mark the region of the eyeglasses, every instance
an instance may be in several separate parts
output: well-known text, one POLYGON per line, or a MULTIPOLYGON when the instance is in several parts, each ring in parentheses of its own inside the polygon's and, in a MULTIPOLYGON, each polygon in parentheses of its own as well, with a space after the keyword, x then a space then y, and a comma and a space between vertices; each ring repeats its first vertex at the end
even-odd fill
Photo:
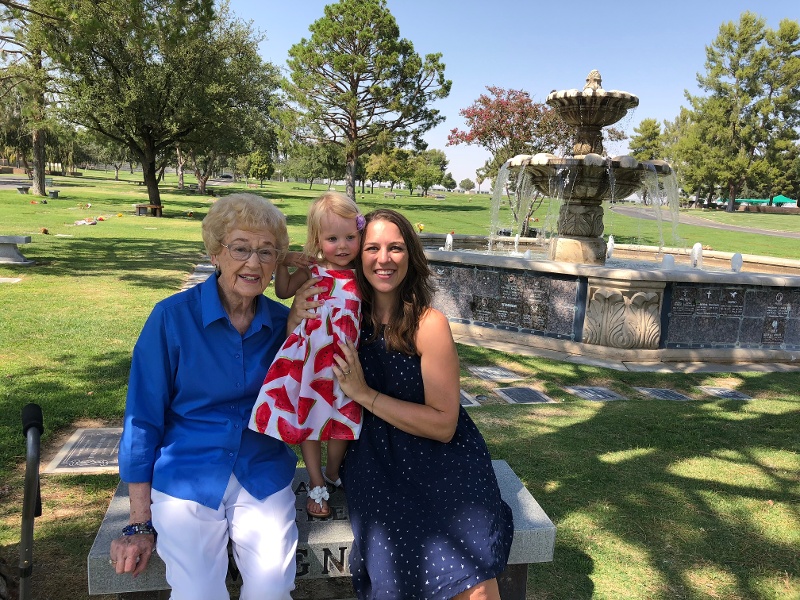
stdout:
POLYGON ((243 262, 249 260, 250 257, 254 252, 257 256, 260 263, 266 264, 270 264, 276 261, 278 253, 275 249, 266 248, 258 249, 252 249, 245 246, 237 245, 232 245, 220 244, 224 247, 228 249, 231 256, 234 260, 241 261, 243 262))

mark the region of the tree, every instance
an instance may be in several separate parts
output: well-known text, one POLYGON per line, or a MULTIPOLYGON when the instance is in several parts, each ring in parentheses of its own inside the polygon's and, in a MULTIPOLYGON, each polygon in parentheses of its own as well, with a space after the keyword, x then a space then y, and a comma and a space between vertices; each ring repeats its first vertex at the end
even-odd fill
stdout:
POLYGON ((391 170, 392 157, 389 152, 383 152, 370 155, 369 159, 366 166, 366 173, 368 178, 372 181, 384 182, 389 181, 393 187, 395 182, 391 181, 391 170))
POLYGON ((328 189, 331 189, 334 180, 339 179, 345 174, 345 165, 343 152, 341 147, 330 143, 318 144, 317 151, 318 158, 321 163, 325 173, 325 176, 328 180, 328 189))
POLYGON ((325 177, 326 170, 322 160, 322 152, 318 144, 306 144, 298 143, 293 148, 287 160, 283 169, 284 175, 299 180, 308 180, 310 190, 313 185, 314 179, 325 177))
POLYGON ((439 111, 429 107, 434 100, 447 97, 452 83, 445 79, 441 54, 429 54, 423 59, 415 52, 411 41, 399 37, 399 29, 384 0, 341 0, 324 8, 325 15, 310 26, 311 37, 291 47, 287 63, 291 72, 291 80, 286 89, 302 116, 307 136, 320 141, 325 140, 344 147, 346 162, 346 191, 351 198, 355 198, 357 158, 396 136, 414 140, 444 120, 439 111))
POLYGON ((483 177, 495 178, 501 166, 510 158, 518 154, 535 154, 541 152, 556 152, 569 146, 573 133, 556 112, 542 103, 534 103, 527 91, 488 86, 489 95, 482 93, 473 104, 458 112, 466 120, 467 130, 452 129, 448 137, 448 145, 468 144, 481 146, 492 154, 492 158, 487 161, 483 169, 483 177))
POLYGON ((448 191, 454 190, 457 186, 457 184, 450 172, 447 172, 444 176, 441 181, 441 185, 448 191))
POLYGON ((477 185, 478 193, 480 193, 480 187, 483 182, 486 178, 485 174, 483 169, 478 169, 476 172, 476 181, 477 185))
POLYGON ((467 192, 469 192, 475 188, 475 184, 471 179, 467 178, 465 178, 459 183, 459 187, 467 192))
POLYGON ((800 90, 797 85, 800 75, 800 24, 784 18, 776 31, 768 29, 765 20, 750 12, 743 12, 738 23, 729 22, 722 25, 716 38, 706 49, 706 72, 697 76, 699 87, 708 94, 703 96, 686 95, 692 107, 691 119, 694 125, 694 153, 704 161, 705 167, 722 187, 728 199, 727 211, 733 211, 735 200, 746 186, 750 186, 770 171, 769 161, 777 156, 776 145, 797 140, 800 123, 800 90))
POLYGON ((409 187, 413 189, 419 187, 421 190, 421 195, 425 196, 431 187, 442 183, 447 164, 447 160, 443 151, 439 150, 425 150, 417 154, 410 159, 410 176, 409 187))
POLYGON ((261 186, 263 187, 263 181, 270 178, 274 172, 275 168, 274 164, 270 156, 263 151, 257 150, 250 155, 249 166, 249 176, 259 180, 261 186))
POLYGON ((141 164, 150 204, 160 205, 157 160, 171 155, 177 143, 189 144, 202 140, 206 132, 222 131, 247 112, 262 89, 252 90, 252 84, 260 74, 252 72, 259 39, 244 25, 233 25, 224 4, 219 14, 215 13, 213 0, 134 0, 125 4, 75 0, 67 5, 59 0, 41 0, 53 13, 65 16, 64 25, 49 32, 48 53, 58 62, 62 75, 60 80, 65 118, 128 146, 133 156, 141 164), (227 35, 238 27, 249 35, 227 35))
MULTIPOLYGON (((39 2, 4 2, 0 3, 0 23, 2 27, 0 34, 0 61, 4 65, 0 74, 0 100, 13 95, 18 103, 20 123, 23 132, 31 137, 32 168, 28 168, 26 157, 23 153, 23 161, 32 181, 32 193, 45 196, 45 149, 48 112, 48 92, 52 93, 50 71, 53 66, 43 47, 47 31, 62 24, 48 12, 40 8, 39 2)), ((21 149, 28 144, 19 144, 17 148, 21 149)))
POLYGON ((649 118, 641 121, 638 126, 633 128, 636 135, 632 136, 629 145, 629 149, 632 156, 640 161, 657 159, 661 159, 664 155, 663 148, 663 137, 661 131, 661 127, 657 120, 649 118))

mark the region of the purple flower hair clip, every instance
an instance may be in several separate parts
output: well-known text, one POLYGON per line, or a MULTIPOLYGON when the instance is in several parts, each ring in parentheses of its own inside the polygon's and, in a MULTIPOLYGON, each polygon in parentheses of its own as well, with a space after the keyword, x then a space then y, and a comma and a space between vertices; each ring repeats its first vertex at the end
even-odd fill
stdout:
POLYGON ((361 231, 365 228, 366 222, 365 218, 361 213, 357 214, 356 219, 357 230, 361 231))

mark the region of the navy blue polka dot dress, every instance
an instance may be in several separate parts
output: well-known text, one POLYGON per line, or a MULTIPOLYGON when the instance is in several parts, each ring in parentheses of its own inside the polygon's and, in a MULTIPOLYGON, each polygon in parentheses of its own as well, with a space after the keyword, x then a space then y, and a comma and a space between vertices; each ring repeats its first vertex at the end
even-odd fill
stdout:
MULTIPOLYGON (((448 444, 408 434, 365 411, 360 439, 350 442, 341 473, 347 499, 354 540, 350 556, 350 567, 358 599, 447 599, 501 573, 505 568, 513 535, 512 511, 501 498, 485 441, 462 406, 455 435, 448 444)), ((425 403, 419 356, 386 351, 382 334, 375 342, 367 343, 373 328, 364 322, 359 353, 367 385, 383 393, 409 402, 425 403)))

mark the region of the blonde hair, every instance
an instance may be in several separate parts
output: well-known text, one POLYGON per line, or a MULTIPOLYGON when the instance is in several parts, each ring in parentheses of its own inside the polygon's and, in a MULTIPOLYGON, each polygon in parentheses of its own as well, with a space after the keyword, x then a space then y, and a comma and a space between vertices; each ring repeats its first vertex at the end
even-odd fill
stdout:
POLYGON ((334 214, 345 219, 356 218, 360 213, 357 204, 350 198, 344 194, 334 191, 328 191, 315 200, 310 207, 307 216, 307 238, 304 250, 307 256, 314 257, 322 250, 319 241, 322 225, 322 219, 325 214, 334 214))
POLYGON ((241 229, 246 231, 259 232, 266 230, 275 237, 280 261, 288 251, 289 241, 285 217, 281 211, 267 200, 257 195, 249 193, 235 193, 221 198, 212 205, 202 223, 202 236, 208 255, 216 255, 221 252, 223 240, 228 233, 235 229, 241 229))

